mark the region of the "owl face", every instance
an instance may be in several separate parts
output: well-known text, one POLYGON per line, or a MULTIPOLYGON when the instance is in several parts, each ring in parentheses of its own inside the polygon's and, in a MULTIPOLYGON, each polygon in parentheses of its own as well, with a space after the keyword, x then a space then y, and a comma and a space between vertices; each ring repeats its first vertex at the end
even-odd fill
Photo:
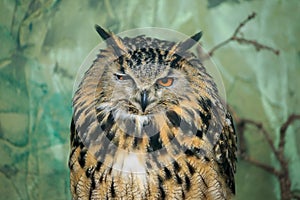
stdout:
MULTIPOLYGON (((112 109, 117 110, 127 117, 130 116, 148 116, 163 113, 175 106, 179 104, 182 100, 193 98, 190 96, 197 93, 191 87, 191 79, 186 78, 192 73, 198 75, 197 70, 201 70, 199 61, 195 67, 187 60, 195 57, 192 53, 179 51, 180 47, 173 42, 146 37, 142 35, 134 38, 118 38, 122 43, 123 51, 112 62, 108 64, 100 81, 101 92, 112 109)), ((190 45, 196 42, 192 40, 190 45)))
POLYGON ((182 99, 189 90, 189 82, 179 70, 170 68, 167 62, 156 64, 155 61, 155 56, 147 63, 135 65, 136 69, 134 70, 130 68, 123 71, 118 70, 119 66, 116 65, 117 69, 110 72, 111 82, 113 85, 113 89, 110 94, 110 102, 125 113, 133 115, 152 115, 164 112, 173 106, 179 104, 179 99, 182 99))

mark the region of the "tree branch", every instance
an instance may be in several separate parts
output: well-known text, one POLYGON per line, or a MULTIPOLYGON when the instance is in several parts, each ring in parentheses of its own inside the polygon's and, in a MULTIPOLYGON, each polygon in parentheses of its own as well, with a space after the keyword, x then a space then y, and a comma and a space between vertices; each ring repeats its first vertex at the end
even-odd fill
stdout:
POLYGON ((280 55, 280 51, 271 47, 268 46, 260 43, 254 40, 247 39, 243 37, 238 36, 242 27, 243 27, 250 21, 256 17, 256 13, 254 11, 252 14, 248 15, 248 16, 245 20, 240 23, 233 33, 232 36, 216 45, 209 51, 208 52, 208 56, 214 56, 212 55, 216 52, 215 51, 226 45, 232 41, 235 41, 239 43, 240 44, 246 44, 254 46, 257 51, 264 50, 262 49, 268 50, 272 52, 276 55, 280 55))
POLYGON ((289 117, 284 124, 283 123, 280 129, 280 139, 278 147, 280 152, 283 152, 284 147, 285 143, 285 138, 288 127, 296 120, 300 120, 300 115, 297 115, 293 114, 289 116, 289 117))

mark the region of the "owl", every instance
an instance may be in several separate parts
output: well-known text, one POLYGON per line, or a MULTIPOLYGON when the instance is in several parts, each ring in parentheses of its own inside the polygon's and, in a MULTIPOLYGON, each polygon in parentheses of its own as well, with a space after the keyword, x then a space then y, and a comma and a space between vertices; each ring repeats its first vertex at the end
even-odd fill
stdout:
POLYGON ((106 42, 106 47, 100 49, 93 63, 85 73, 73 97, 73 115, 70 128, 71 134, 71 150, 69 160, 71 194, 73 199, 120 199, 129 200, 133 199, 144 200, 166 199, 170 200, 179 199, 207 199, 212 200, 231 199, 235 193, 235 187, 234 176, 236 168, 236 137, 232 119, 223 101, 219 96, 216 84, 203 65, 201 59, 190 50, 200 40, 202 33, 200 32, 185 40, 178 42, 163 40, 143 35, 139 35, 135 37, 120 37, 96 25, 96 29, 99 34, 106 42))

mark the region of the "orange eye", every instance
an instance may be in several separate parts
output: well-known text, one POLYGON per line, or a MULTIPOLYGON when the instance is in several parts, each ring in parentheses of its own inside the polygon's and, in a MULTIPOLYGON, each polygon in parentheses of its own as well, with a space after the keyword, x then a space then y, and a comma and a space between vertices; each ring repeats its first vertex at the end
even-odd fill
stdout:
POLYGON ((158 80, 157 79, 157 84, 158 84, 164 87, 168 87, 172 85, 173 83, 173 78, 167 77, 163 78, 162 78, 158 80))

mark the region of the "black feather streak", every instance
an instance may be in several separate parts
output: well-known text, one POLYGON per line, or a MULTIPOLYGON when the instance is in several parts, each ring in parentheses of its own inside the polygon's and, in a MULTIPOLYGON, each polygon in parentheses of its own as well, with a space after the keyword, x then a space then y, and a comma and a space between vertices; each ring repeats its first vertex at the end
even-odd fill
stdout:
POLYGON ((166 112, 167 117, 169 120, 173 125, 173 126, 178 127, 180 126, 181 119, 180 117, 175 111, 171 110, 166 112))
POLYGON ((185 187, 186 185, 186 190, 189 191, 191 187, 191 183, 189 178, 185 173, 185 185, 186 183, 185 187))
POLYGON ((176 179, 177 183, 181 185, 182 184, 182 180, 179 176, 178 174, 175 174, 176 179))
POLYGON ((177 161, 174 161, 173 164, 175 174, 177 172, 179 172, 180 168, 180 167, 177 161))
POLYGON ((163 187, 163 179, 158 175, 159 190, 160 192, 160 199, 165 199, 166 195, 163 187))
POLYGON ((171 178, 171 174, 170 170, 166 167, 164 167, 164 171, 166 176, 166 180, 170 179, 171 178))
POLYGON ((160 133, 158 133, 150 137, 150 140, 149 145, 147 149, 148 152, 152 152, 162 148, 162 143, 160 137, 160 133))
POLYGON ((82 169, 85 165, 86 159, 87 149, 83 149, 80 151, 80 155, 78 157, 78 161, 82 169))

